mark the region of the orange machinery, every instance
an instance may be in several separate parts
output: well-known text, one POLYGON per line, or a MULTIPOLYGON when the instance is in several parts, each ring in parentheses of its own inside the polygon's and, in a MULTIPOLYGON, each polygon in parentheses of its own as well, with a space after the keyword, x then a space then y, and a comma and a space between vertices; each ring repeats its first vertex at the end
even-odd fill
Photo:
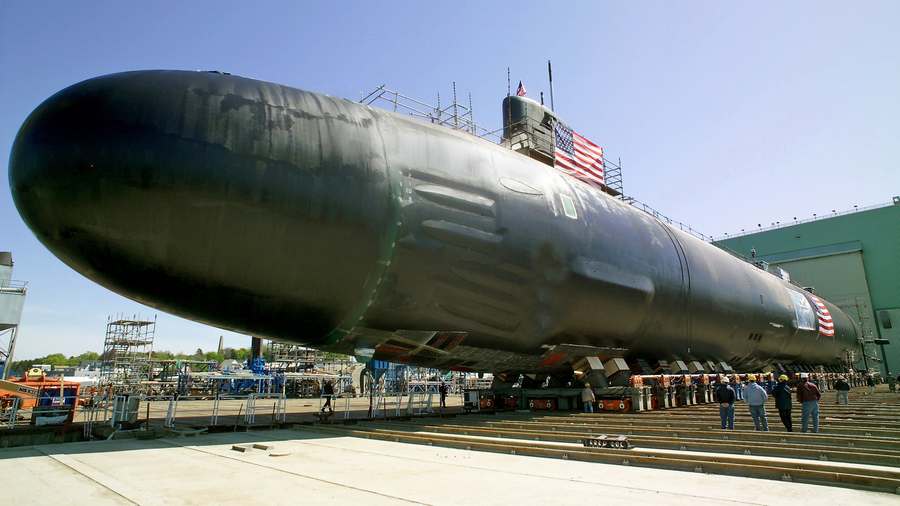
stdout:
POLYGON ((69 406, 73 408, 77 402, 80 387, 79 383, 65 381, 61 378, 48 378, 43 370, 36 368, 31 368, 22 378, 11 378, 7 380, 0 380, 0 406, 8 406, 14 397, 20 399, 18 409, 32 409, 38 406, 69 406))

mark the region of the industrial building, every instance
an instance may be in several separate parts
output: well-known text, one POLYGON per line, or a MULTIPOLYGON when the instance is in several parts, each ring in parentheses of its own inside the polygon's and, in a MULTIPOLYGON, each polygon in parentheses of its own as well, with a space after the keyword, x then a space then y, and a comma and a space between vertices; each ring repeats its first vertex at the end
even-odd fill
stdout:
POLYGON ((860 325, 865 353, 858 357, 858 366, 880 369, 882 373, 900 374, 900 197, 894 196, 891 202, 844 212, 834 212, 809 219, 778 223, 752 231, 729 235, 716 241, 717 245, 768 268, 779 267, 787 272, 794 283, 807 287, 839 306, 860 325), (886 340, 890 344, 879 344, 886 340))

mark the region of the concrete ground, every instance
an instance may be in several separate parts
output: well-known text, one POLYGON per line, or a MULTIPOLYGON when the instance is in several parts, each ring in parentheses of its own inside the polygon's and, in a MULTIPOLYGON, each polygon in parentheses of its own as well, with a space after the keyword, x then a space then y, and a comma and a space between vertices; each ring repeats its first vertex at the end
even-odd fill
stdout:
POLYGON ((188 438, 156 440, 120 440, 17 448, 0 450, 0 473, 5 499, 11 504, 56 501, 91 504, 225 504, 238 503, 363 504, 578 504, 587 501, 608 504, 726 505, 731 504, 837 504, 898 505, 897 495, 787 482, 479 452, 328 435, 306 430, 214 434, 188 438), (249 446, 255 443, 271 445, 269 449, 232 450, 233 445, 249 446))

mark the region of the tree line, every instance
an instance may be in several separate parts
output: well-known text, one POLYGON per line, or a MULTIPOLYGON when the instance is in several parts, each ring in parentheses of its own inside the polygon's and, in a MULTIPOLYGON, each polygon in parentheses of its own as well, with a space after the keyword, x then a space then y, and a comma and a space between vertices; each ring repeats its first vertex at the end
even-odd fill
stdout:
MULTIPOLYGON (((67 356, 61 353, 54 353, 35 358, 13 361, 10 370, 17 376, 37 364, 46 364, 56 367, 86 366, 90 364, 99 362, 103 359, 101 354, 93 351, 87 351, 78 355, 67 356)), ((203 360, 220 362, 227 359, 233 359, 244 362, 249 358, 251 351, 247 348, 224 348, 222 353, 214 352, 205 352, 199 348, 192 354, 180 352, 176 353, 163 350, 152 352, 151 358, 155 360, 203 360)), ((264 350, 264 358, 270 359, 264 350)))

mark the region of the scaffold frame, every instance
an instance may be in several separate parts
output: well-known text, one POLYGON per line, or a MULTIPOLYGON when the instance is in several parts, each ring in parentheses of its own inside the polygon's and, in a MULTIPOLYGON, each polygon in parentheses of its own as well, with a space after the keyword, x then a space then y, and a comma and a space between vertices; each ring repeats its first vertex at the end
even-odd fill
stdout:
POLYGON ((108 317, 102 357, 100 377, 100 386, 116 393, 136 393, 141 391, 150 379, 153 342, 155 337, 156 317, 152 320, 145 320, 136 315, 129 319, 121 314, 108 317))

